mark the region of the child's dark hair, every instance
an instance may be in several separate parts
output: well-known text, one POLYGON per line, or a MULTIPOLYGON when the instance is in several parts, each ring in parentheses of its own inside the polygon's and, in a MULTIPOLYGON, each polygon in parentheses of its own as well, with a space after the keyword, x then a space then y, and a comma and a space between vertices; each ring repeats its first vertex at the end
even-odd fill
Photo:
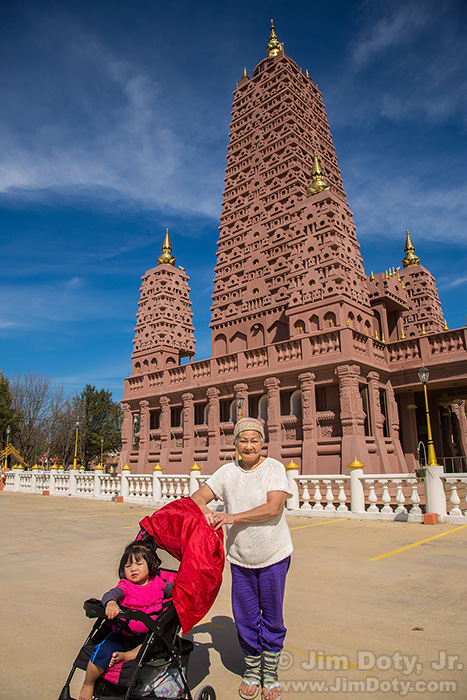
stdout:
POLYGON ((144 559, 148 565, 149 577, 154 578, 157 574, 161 564, 161 561, 157 555, 157 547, 155 541, 150 535, 146 534, 139 539, 135 540, 127 545, 121 558, 118 569, 118 575, 120 579, 126 578, 125 573, 125 565, 133 559, 137 561, 144 559))

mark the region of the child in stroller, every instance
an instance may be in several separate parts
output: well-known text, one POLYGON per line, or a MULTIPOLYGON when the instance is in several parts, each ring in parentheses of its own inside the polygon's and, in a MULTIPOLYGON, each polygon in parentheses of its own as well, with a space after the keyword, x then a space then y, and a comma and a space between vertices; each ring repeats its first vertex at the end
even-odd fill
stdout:
MULTIPOLYGON (((164 570, 156 565, 159 577, 169 585, 174 581, 171 599, 165 600, 168 590, 165 585, 158 600, 162 610, 157 616, 149 616, 143 609, 122 611, 110 621, 100 600, 91 599, 84 602, 84 609, 88 617, 97 619, 75 660, 60 694, 58 700, 72 700, 70 686, 77 668, 86 671, 90 659, 97 647, 116 629, 121 629, 129 647, 111 652, 109 666, 95 682, 94 697, 110 700, 134 700, 143 697, 193 700, 186 676, 189 655, 193 650, 193 642, 179 635, 181 631, 186 635, 209 611, 220 589, 224 564, 222 533, 215 531, 208 525, 204 514, 191 498, 181 498, 167 504, 140 522, 141 532, 134 544, 149 544, 155 553, 158 546, 181 563, 177 572, 164 570), (136 631, 128 626, 136 621, 149 631, 141 638, 135 639, 136 631), (126 661, 121 657, 112 655, 127 654, 131 656, 136 653, 136 659, 126 661)), ((197 690, 194 700, 216 700, 216 693, 210 685, 202 685, 197 690)), ((131 582, 122 578, 116 588, 126 587, 131 582)), ((121 608, 123 598, 113 599, 121 608)), ((147 584, 138 588, 138 593, 147 588, 147 584)), ((129 560, 124 553, 123 564, 129 560)))
MULTIPOLYGON (((174 572, 165 571, 160 575, 160 560, 157 555, 154 539, 147 535, 130 543, 125 549, 119 564, 118 573, 120 580, 114 588, 104 594, 102 601, 107 619, 113 621, 122 611, 120 604, 133 610, 140 610, 152 616, 156 615, 161 611, 164 601, 170 598, 171 589, 176 576, 174 572)), ((79 695, 79 700, 92 700, 95 682, 106 670, 117 664, 135 659, 141 646, 142 637, 147 633, 148 629, 143 623, 135 620, 128 620, 129 630, 123 630, 116 627, 97 645, 88 663, 84 682, 79 695)))

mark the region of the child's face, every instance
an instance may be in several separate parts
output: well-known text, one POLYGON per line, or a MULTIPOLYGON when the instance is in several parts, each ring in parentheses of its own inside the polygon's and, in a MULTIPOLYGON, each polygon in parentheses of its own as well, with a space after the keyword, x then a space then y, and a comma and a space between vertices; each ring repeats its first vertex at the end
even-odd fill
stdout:
POLYGON ((137 560, 133 557, 130 558, 125 565, 124 570, 126 579, 138 585, 143 585, 147 583, 149 579, 149 572, 147 563, 143 557, 142 557, 137 560))

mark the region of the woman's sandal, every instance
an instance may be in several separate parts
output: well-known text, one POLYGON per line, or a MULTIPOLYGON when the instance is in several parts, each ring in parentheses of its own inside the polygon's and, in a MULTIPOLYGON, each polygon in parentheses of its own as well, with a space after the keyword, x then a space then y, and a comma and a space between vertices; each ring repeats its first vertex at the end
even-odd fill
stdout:
POLYGON ((281 691, 273 700, 281 700, 282 696, 282 688, 281 683, 277 680, 270 682, 263 682, 263 690, 262 695, 264 700, 266 700, 266 696, 264 692, 265 688, 267 692, 267 700, 269 700, 270 691, 277 687, 281 691))
POLYGON ((246 694, 241 692, 239 687, 238 693, 240 697, 244 700, 252 700, 257 697, 261 683, 261 679, 255 679, 243 678, 241 682, 247 685, 251 692, 252 687, 256 685, 256 692, 253 694, 246 694))

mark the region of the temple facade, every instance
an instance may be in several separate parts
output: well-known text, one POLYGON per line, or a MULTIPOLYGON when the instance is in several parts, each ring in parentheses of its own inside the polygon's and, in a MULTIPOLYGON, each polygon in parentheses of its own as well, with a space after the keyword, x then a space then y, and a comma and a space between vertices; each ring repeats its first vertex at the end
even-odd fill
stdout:
POLYGON ((248 76, 246 69, 235 89, 211 312, 212 358, 194 361, 195 343, 188 278, 184 268, 177 267, 168 230, 157 265, 143 274, 132 358, 132 375, 125 380, 121 466, 127 463, 138 473, 150 472, 158 463, 169 473, 185 473, 196 462, 207 475, 234 455, 233 426, 239 415, 259 418, 265 425, 268 455, 287 463, 295 462, 303 473, 340 474, 356 456, 373 473, 406 472, 418 467, 420 444, 427 441, 425 404, 417 372, 422 363, 430 369, 430 413, 437 456, 458 460, 467 453, 467 429, 464 400, 467 396, 467 329, 447 330, 434 277, 422 266, 408 230, 405 242, 405 258, 387 271, 366 276, 352 216, 347 201, 321 93, 311 78, 285 53, 272 24, 266 56, 248 76))

